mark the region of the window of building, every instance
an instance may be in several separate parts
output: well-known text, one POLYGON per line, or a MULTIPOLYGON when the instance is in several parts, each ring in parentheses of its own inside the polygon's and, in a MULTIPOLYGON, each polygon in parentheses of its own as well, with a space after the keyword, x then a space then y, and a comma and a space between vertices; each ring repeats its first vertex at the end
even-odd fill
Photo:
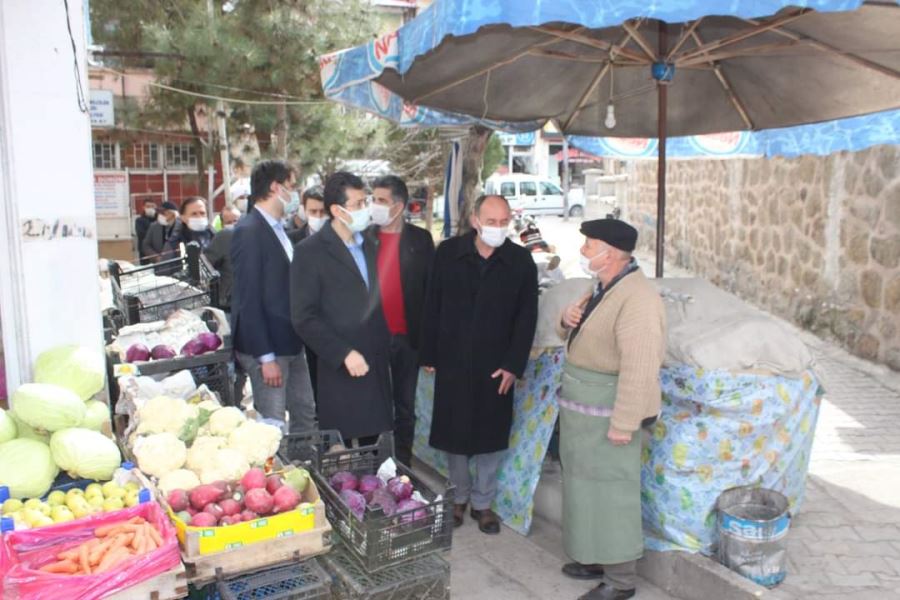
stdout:
POLYGON ((114 142, 95 142, 93 145, 93 164, 95 169, 114 169, 118 168, 118 145, 114 142))
POLYGON ((161 166, 159 144, 155 143, 135 143, 132 145, 133 159, 133 167, 137 169, 159 169, 161 166))
POLYGON ((193 144, 187 143, 175 143, 171 144, 166 144, 166 168, 188 168, 197 166, 197 156, 193 144))

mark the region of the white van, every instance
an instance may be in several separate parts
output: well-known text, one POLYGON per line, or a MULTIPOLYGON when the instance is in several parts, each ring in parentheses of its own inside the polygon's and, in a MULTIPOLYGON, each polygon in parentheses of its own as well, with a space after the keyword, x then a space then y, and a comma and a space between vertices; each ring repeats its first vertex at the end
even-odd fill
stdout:
MULTIPOLYGON (((535 175, 522 174, 492 175, 485 183, 485 193, 501 195, 508 200, 513 210, 523 209, 526 214, 541 215, 564 215, 564 202, 562 189, 556 184, 548 180, 535 175)), ((573 217, 582 217, 584 212, 583 193, 579 190, 572 189, 569 194, 569 215, 573 217)))

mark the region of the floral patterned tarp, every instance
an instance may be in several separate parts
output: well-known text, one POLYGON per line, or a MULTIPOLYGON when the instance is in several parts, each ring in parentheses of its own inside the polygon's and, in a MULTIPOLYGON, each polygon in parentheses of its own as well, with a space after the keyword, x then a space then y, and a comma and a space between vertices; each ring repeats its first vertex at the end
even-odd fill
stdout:
POLYGON ((791 510, 795 515, 803 500, 806 475, 819 407, 820 390, 812 371, 799 378, 711 371, 687 366, 665 367, 661 372, 663 400, 661 416, 654 429, 651 443, 644 450, 642 460, 642 501, 646 547, 656 550, 685 550, 710 554, 717 540, 715 504, 720 492, 735 486, 757 484, 783 493, 790 501, 791 510))
MULTIPOLYGON (((514 411, 509 450, 498 471, 498 492, 493 509, 506 525, 523 535, 527 534, 531 526, 534 494, 540 478, 542 466, 558 413, 557 394, 560 384, 564 352, 561 347, 544 351, 528 363, 524 378, 517 383, 514 396, 514 411)), ((434 393, 434 377, 421 370, 416 395, 416 432, 413 454, 447 477, 447 463, 445 453, 428 446, 431 425, 434 393)))

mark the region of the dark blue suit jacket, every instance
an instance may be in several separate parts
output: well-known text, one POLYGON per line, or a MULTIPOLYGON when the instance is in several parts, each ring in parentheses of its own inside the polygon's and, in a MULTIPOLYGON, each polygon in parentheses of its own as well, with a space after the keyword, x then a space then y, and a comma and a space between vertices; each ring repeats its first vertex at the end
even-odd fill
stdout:
POLYGON ((231 245, 231 254, 234 274, 231 305, 232 334, 234 350, 256 357, 271 353, 281 356, 291 356, 299 354, 303 348, 302 342, 294 330, 291 320, 290 291, 290 263, 281 243, 275 233, 258 210, 252 209, 236 225, 231 245))

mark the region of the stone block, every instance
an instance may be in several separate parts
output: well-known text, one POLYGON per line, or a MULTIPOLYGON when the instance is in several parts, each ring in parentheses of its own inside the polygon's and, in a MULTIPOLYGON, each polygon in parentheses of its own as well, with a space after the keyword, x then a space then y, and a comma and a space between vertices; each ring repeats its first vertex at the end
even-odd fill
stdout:
POLYGON ((883 304, 885 309, 894 314, 900 313, 900 274, 895 274, 888 282, 885 287, 883 304))
POLYGON ((883 266, 892 269, 897 267, 900 262, 900 235, 893 235, 886 238, 872 238, 870 244, 871 255, 874 261, 883 266))
POLYGON ((865 359, 874 361, 877 360, 880 347, 880 343, 878 339, 869 334, 863 334, 857 341, 855 347, 856 354, 865 359))
POLYGON ((884 206, 885 220, 892 225, 900 232, 900 182, 899 180, 885 190, 880 199, 884 206))
POLYGON ((884 145, 877 148, 876 160, 882 175, 886 181, 891 181, 900 176, 900 152, 896 146, 884 145))
POLYGON ((865 270, 860 277, 860 288, 862 298, 866 305, 872 308, 880 308, 882 305, 882 276, 877 272, 873 270, 865 270))
POLYGON ((877 198, 885 187, 885 182, 880 173, 872 168, 868 168, 864 171, 863 178, 865 194, 872 198, 877 198))
POLYGON ((888 366, 893 370, 900 371, 900 347, 890 349, 885 355, 885 361, 888 366))
POLYGON ((881 215, 881 204, 871 199, 858 196, 848 200, 848 212, 870 227, 874 227, 878 222, 881 215))

